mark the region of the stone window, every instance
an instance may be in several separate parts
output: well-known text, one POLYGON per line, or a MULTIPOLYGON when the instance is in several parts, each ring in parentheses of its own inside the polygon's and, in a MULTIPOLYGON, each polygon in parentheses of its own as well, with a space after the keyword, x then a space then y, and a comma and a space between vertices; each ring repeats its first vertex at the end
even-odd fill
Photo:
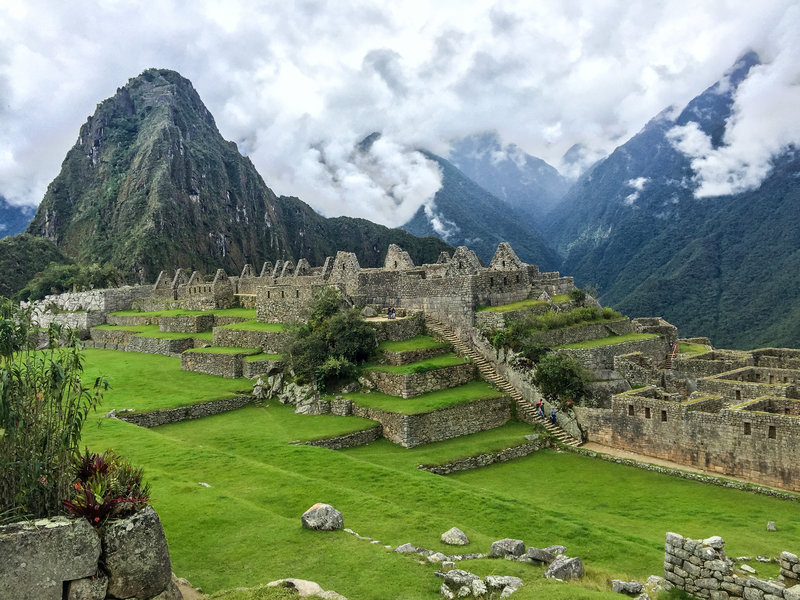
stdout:
POLYGON ((398 264, 397 261, 394 261, 394 268, 397 268, 398 264))
POLYGON ((507 285, 507 277, 503 277, 503 285, 507 285))
POLYGON ((281 290, 281 298, 284 298, 285 296, 284 290, 281 290))
POLYGON ((751 435, 751 423, 749 422, 745 422, 744 425, 744 435, 751 435))
POLYGON ((271 292, 269 291, 267 291, 267 298, 269 299, 271 295, 271 292))
POLYGON ((771 439, 776 439, 776 428, 774 425, 770 425, 768 429, 768 438, 771 439))
POLYGON ((650 407, 645 407, 645 417, 646 419, 650 419, 651 417, 651 411, 650 407))
POLYGON ((506 261, 504 260, 502 260, 502 267, 505 268, 506 266, 506 261))
POLYGON ((735 389, 735 397, 737 402, 741 402, 741 390, 737 389, 736 391, 735 389))
POLYGON ((296 290, 296 296, 294 297, 299 298, 299 290, 296 290))
POLYGON ((631 404, 629 404, 628 407, 628 415, 630 416, 634 416, 634 406, 631 404))
POLYGON ((667 420, 667 411, 665 410, 661 410, 661 420, 662 422, 666 422, 667 420))
POLYGON ((490 277, 490 287, 493 287, 493 282, 494 284, 493 278, 494 277, 490 277))
POLYGON ((519 283, 520 281, 520 276, 518 275, 516 275, 516 283, 519 283))

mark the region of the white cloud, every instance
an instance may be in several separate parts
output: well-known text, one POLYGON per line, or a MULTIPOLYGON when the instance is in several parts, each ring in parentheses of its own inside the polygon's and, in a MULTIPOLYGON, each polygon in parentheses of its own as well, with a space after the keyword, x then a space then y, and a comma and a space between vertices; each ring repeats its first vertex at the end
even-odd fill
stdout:
MULTIPOLYGON (((789 107, 798 105, 793 95, 773 92, 792 89, 792 58, 797 56, 796 0, 698 2, 677 0, 655 3, 498 0, 376 3, 365 0, 277 2, 165 0, 153 5, 96 0, 78 3, 55 3, 44 0, 5 0, 0 22, 0 193, 15 203, 37 204, 85 120, 97 104, 129 78, 152 66, 176 69, 193 82, 226 138, 236 141, 277 193, 297 195, 325 214, 353 214, 396 226, 430 201, 439 183, 438 170, 415 151, 419 147, 446 154, 449 141, 480 131, 497 131, 504 144, 512 143, 573 175, 630 137, 667 105, 682 105, 718 78, 750 46, 771 62, 741 89, 725 141, 733 150, 696 159, 718 161, 697 164, 704 181, 713 182, 731 171, 744 172, 734 159, 747 158, 747 165, 762 164, 777 145, 795 139, 789 107), (374 130, 384 134, 366 157, 354 151, 355 145, 374 130)), ((754 178, 759 169, 748 166, 754 178)))

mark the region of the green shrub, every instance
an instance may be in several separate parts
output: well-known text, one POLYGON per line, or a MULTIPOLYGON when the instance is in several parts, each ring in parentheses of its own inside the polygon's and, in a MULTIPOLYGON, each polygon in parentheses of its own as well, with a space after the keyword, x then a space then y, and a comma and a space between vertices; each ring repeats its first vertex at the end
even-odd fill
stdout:
POLYGON ((124 278, 121 271, 108 263, 102 266, 95 264, 84 266, 51 262, 42 272, 38 273, 29 281, 27 285, 14 296, 14 300, 39 300, 50 294, 56 294, 73 290, 79 291, 111 287, 116 287, 124 283, 124 278))
POLYGON ((5 298, 0 303, 0 512, 5 519, 46 516, 58 512, 73 480, 73 460, 78 452, 82 427, 90 411, 95 409, 102 397, 102 392, 107 386, 103 378, 98 377, 88 386, 82 380, 83 360, 79 342, 72 331, 63 330, 55 322, 46 330, 41 331, 31 324, 30 311, 23 311, 5 298), (40 335, 46 335, 46 347, 37 351, 36 344, 40 335))
POLYGON ((543 357, 538 364, 533 376, 533 381, 540 391, 549 401, 557 404, 562 409, 567 408, 573 404, 591 404, 591 398, 587 389, 587 385, 590 381, 590 373, 583 368, 578 361, 567 355, 556 353, 552 353, 543 357))
POLYGON ((582 289, 578 288, 574 288, 568 293, 568 297, 579 306, 583 304, 588 294, 582 289))

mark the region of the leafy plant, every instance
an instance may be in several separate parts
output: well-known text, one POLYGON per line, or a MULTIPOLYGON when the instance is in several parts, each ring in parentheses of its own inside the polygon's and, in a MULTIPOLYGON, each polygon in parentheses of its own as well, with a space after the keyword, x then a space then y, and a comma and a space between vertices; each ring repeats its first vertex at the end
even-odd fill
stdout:
POLYGON ((590 381, 590 373, 583 368, 577 360, 564 354, 552 353, 543 357, 538 364, 533 376, 533 381, 543 395, 550 401, 559 405, 562 410, 574 404, 585 404, 590 403, 591 399, 587 386, 590 381))
POLYGON ((83 379, 83 358, 80 343, 71 330, 63 330, 55 322, 44 330, 31 323, 31 310, 22 310, 6 298, 0 301, 0 512, 19 518, 24 516, 39 517, 57 513, 74 477, 73 461, 78 451, 83 426, 88 415, 98 405, 107 386, 104 378, 98 377, 88 386, 83 379))

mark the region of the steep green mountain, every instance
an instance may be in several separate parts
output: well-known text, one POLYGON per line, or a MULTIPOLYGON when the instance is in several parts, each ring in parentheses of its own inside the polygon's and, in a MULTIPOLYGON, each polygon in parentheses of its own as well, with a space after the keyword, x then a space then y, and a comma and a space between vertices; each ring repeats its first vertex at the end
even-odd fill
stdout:
POLYGON ((675 119, 666 111, 647 124, 642 131, 585 174, 548 218, 543 231, 565 258, 561 270, 576 277, 579 284, 598 284, 603 302, 633 316, 660 315, 678 326, 682 335, 708 335, 717 346, 751 348, 765 345, 800 346, 800 228, 796 227, 800 208, 800 154, 793 148, 774 161, 773 171, 757 190, 728 196, 697 199, 690 160, 674 148, 665 134, 675 126, 695 122, 717 148, 722 142, 726 119, 730 116, 735 91, 759 59, 752 53, 743 56, 723 79, 690 102, 675 119))
POLYGON ((73 262, 63 255, 51 241, 27 234, 19 234, 0 239, 0 273, 4 274, 0 280, 0 296, 10 297, 23 288, 34 275, 41 271, 51 263, 68 264, 73 262))
POLYGON ((354 250, 364 266, 373 266, 392 240, 405 248, 416 261, 433 261, 447 245, 437 240, 420 241, 408 234, 367 222, 324 219, 297 198, 278 198, 264 182, 250 161, 239 153, 236 145, 221 138, 213 118, 188 80, 170 70, 148 69, 101 103, 80 130, 78 141, 66 156, 59 174, 49 187, 27 232, 53 240, 62 252, 82 263, 110 263, 144 281, 152 281, 162 268, 191 267, 208 272, 221 267, 234 274, 247 262, 258 264, 264 260, 308 258, 313 264, 333 249, 354 250))
POLYGON ((503 145, 494 133, 482 133, 462 138, 454 143, 448 157, 450 162, 472 180, 499 199, 507 203, 533 227, 540 226, 543 214, 551 211, 559 202, 569 189, 571 183, 553 167, 544 161, 528 154, 514 144, 503 145))
POLYGON ((556 269, 560 261, 558 256, 543 240, 541 235, 534 229, 509 205, 497 198, 480 186, 445 159, 429 152, 423 152, 427 158, 438 163, 442 173, 442 188, 435 194, 433 206, 422 206, 410 221, 403 225, 403 229, 420 236, 436 235, 453 245, 468 245, 487 265, 501 240, 509 242, 522 260, 537 265, 544 271, 556 269))
POLYGON ((16 206, 9 203, 0 195, 0 238, 17 234, 25 230, 35 213, 35 208, 28 206, 16 206))

